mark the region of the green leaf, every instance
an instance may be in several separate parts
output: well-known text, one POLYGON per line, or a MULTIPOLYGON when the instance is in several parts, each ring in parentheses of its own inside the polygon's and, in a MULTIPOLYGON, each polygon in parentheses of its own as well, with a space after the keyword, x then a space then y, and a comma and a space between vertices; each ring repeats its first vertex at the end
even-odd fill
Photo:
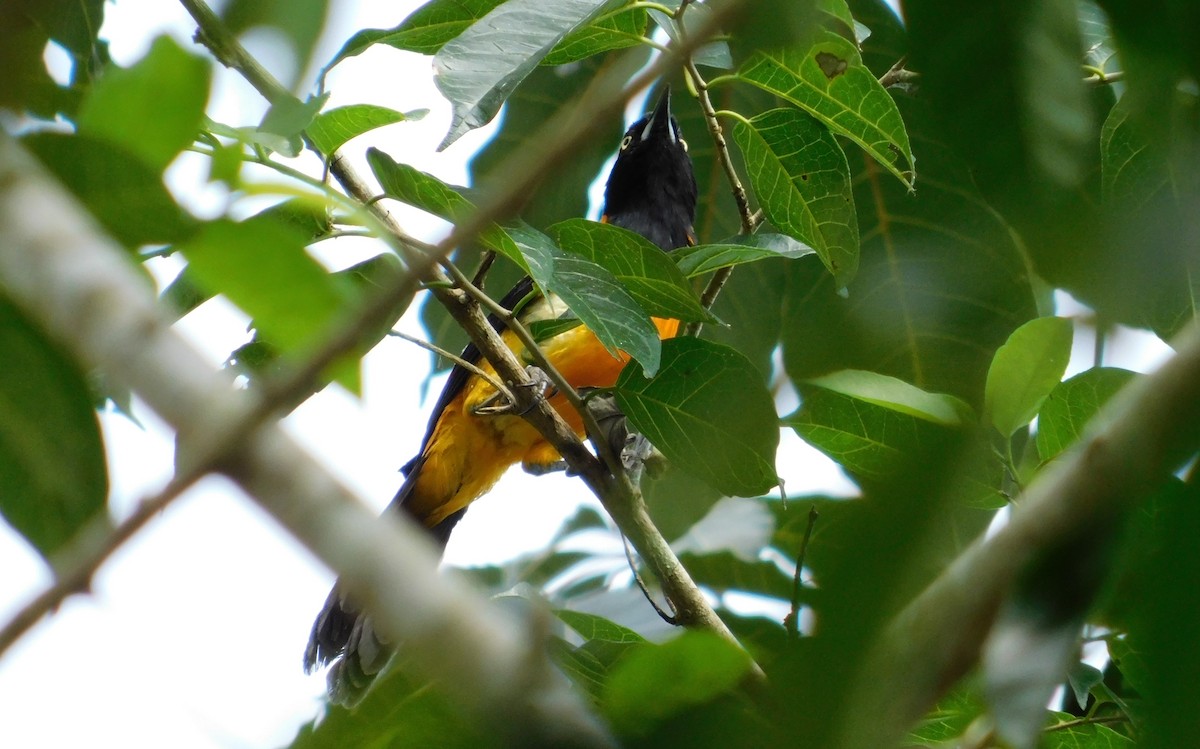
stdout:
POLYGON ((76 365, 9 301, 0 296, 0 351, 5 365, 0 366, 0 514, 48 560, 59 551, 85 526, 104 512, 108 489, 106 458, 99 427, 86 381, 76 365))
POLYGON ((581 688, 594 700, 598 700, 602 693, 604 684, 607 680, 609 669, 597 656, 585 647, 573 647, 566 641, 557 637, 552 637, 548 644, 551 657, 561 670, 571 679, 572 683, 581 688))
POLYGON ((351 37, 322 71, 322 78, 333 67, 345 59, 360 54, 375 43, 382 43, 398 49, 431 55, 437 52, 444 44, 457 36, 505 0, 434 0, 421 6, 404 20, 401 24, 391 29, 363 29, 351 37))
POLYGON ((803 407, 783 420, 804 440, 853 473, 869 479, 888 479, 907 461, 906 451, 917 449, 930 438, 929 432, 934 428, 928 422, 830 390, 819 388, 805 389, 802 384, 803 407))
POLYGON ((343 749, 350 747, 401 749, 416 749, 435 746, 441 749, 497 749, 504 745, 499 734, 481 731, 471 720, 464 720, 461 708, 427 680, 407 671, 402 656, 397 658, 364 695, 362 701, 352 708, 326 704, 321 716, 300 727, 288 749, 343 749))
POLYGON ((885 179, 873 160, 858 152, 851 155, 862 243, 858 276, 844 297, 838 294, 833 278, 819 265, 803 260, 786 265, 787 286, 782 333, 785 366, 793 380, 809 379, 842 369, 862 369, 897 377, 924 390, 953 394, 980 409, 987 371, 994 352, 1016 327, 1037 313, 1029 269, 1011 230, 971 186, 971 174, 929 134, 936 133, 919 101, 902 97, 900 101, 922 159, 923 186, 914 196, 893 180, 885 179))
POLYGON ((288 157, 296 157, 304 147, 300 135, 314 120, 330 96, 328 92, 319 96, 310 97, 304 101, 292 96, 283 97, 275 101, 266 112, 258 130, 260 135, 279 136, 276 139, 263 138, 259 142, 288 157))
MULTIPOLYGON (((526 225, 509 228, 509 234, 518 245, 527 262, 530 275, 537 286, 557 296, 594 334, 611 354, 623 350, 644 366, 649 373, 657 372, 661 349, 659 332, 637 301, 608 269, 581 256, 562 252, 549 237, 526 225)), ((532 322, 538 319, 561 319, 565 310, 548 304, 544 311, 525 311, 525 319, 532 322)))
POLYGON ((789 49, 771 52, 760 52, 750 58, 737 74, 739 78, 783 98, 808 112, 836 133, 845 136, 859 145, 911 190, 914 161, 904 123, 894 101, 870 71, 864 66, 853 43, 826 31, 806 50, 789 49))
MULTIPOLYGON (((452 187, 433 176, 420 171, 409 165, 396 162, 389 155, 372 147, 367 153, 368 163, 387 196, 409 204, 452 222, 462 221, 473 213, 476 207, 452 187)), ((478 240, 481 244, 504 255, 528 272, 526 261, 514 242, 503 229, 493 224, 479 234, 478 240)))
POLYGON ((186 238, 197 223, 179 207, 163 185, 160 172, 150 168, 140 159, 108 142, 81 135, 71 136, 58 133, 43 132, 28 136, 22 141, 57 178, 76 196, 111 235, 125 246, 132 248, 147 244, 168 244, 186 238))
POLYGON ((962 426, 970 408, 951 396, 928 393, 893 378, 868 372, 846 371, 813 380, 797 383, 802 399, 801 409, 784 418, 784 423, 793 428, 799 436, 857 475, 871 479, 888 479, 917 454, 944 438, 946 429, 962 426))
POLYGON ((640 8, 626 8, 602 18, 567 35, 546 55, 541 64, 548 66, 557 66, 582 60, 603 52, 637 46, 645 34, 648 21, 646 11, 640 8))
POLYGON ((773 401, 754 365, 734 349, 707 341, 690 338, 676 338, 662 342, 662 371, 649 381, 635 367, 627 367, 616 382, 616 401, 633 425, 673 462, 731 496, 755 496, 771 488, 776 482, 774 459, 779 436, 773 401))
POLYGON ((734 127, 734 136, 744 155, 751 184, 767 219, 778 229, 813 248, 834 277, 839 288, 845 287, 857 272, 859 249, 858 228, 846 157, 833 134, 810 116, 793 109, 774 109, 746 121, 738 121, 734 127))
POLYGON ((1061 380, 1069 360, 1074 327, 1069 319, 1054 317, 1042 317, 1029 321, 1015 330, 1004 345, 997 350, 988 373, 985 390, 984 415, 1005 437, 1009 437, 1032 420, 1044 400, 1061 380))
MULTIPOLYGON (((333 277, 304 251, 309 238, 269 217, 255 217, 240 223, 215 220, 180 248, 189 263, 189 270, 198 285, 225 296, 252 318, 258 332, 285 353, 303 353, 319 341, 354 296, 349 286, 333 277)), ((359 380, 357 361, 336 366, 333 377, 353 392, 358 392, 359 380)))
POLYGON ((576 632, 586 641, 598 640, 624 644, 638 644, 647 642, 645 638, 633 630, 596 615, 567 609, 555 609, 553 614, 576 632))
POLYGON ((939 701, 935 708, 922 719, 912 730, 905 745, 928 746, 936 746, 960 738, 975 720, 986 712, 987 706, 982 697, 973 690, 965 686, 960 686, 939 701))
MULTIPOLYGON (((704 338, 733 347, 753 362, 760 372, 764 382, 770 382, 774 372, 774 355, 779 343, 786 295, 788 291, 789 277, 793 269, 788 266, 804 264, 768 258, 741 268, 729 278, 712 308, 715 315, 729 326, 705 326, 702 332, 704 338)), ((823 277, 833 279, 822 268, 823 277)))
POLYGON ((348 141, 371 130, 390 124, 405 121, 421 120, 428 112, 427 108, 404 113, 376 105, 360 104, 341 107, 321 113, 315 117, 307 129, 307 134, 317 148, 326 156, 330 155, 348 141))
POLYGON ((1056 385, 1042 405, 1038 415, 1036 442, 1041 461, 1048 461, 1056 457, 1078 440, 1091 418, 1126 384, 1136 376, 1134 372, 1116 368, 1093 368, 1056 385))
POLYGON ((812 248, 785 235, 777 234, 754 234, 756 235, 734 237, 725 243, 699 245, 675 249, 669 254, 686 277, 692 278, 706 274, 722 268, 731 267, 773 258, 797 258, 814 253, 812 248))
POLYGON ((437 150, 443 150, 468 131, 486 125, 499 110, 509 93, 537 66, 553 47, 573 30, 586 24, 608 4, 608 0, 559 0, 551 5, 539 0, 508 0, 444 45, 434 57, 435 83, 453 106, 451 128, 437 150))
POLYGON ((896 378, 871 372, 855 370, 846 370, 808 381, 806 384, 853 397, 859 400, 910 416, 948 427, 961 427, 975 419, 970 406, 959 399, 949 395, 927 392, 896 378))
POLYGON ((689 321, 713 321, 712 316, 701 306, 694 290, 669 255, 637 233, 616 226, 580 219, 568 219, 549 228, 550 235, 555 238, 563 250, 579 255, 609 270, 629 291, 642 307, 652 316, 689 321))
POLYGON ((1193 170, 1180 168, 1200 142, 1200 97, 1180 92, 1173 100, 1176 110, 1170 132, 1161 132, 1161 123, 1147 124, 1146 113, 1126 96, 1117 102, 1105 120, 1100 138, 1103 203, 1109 229, 1100 248, 1106 251, 1100 256, 1088 255, 1089 260, 1079 271, 1087 285, 1079 296, 1115 320, 1152 329, 1166 341, 1200 315, 1200 261, 1192 243, 1179 234, 1178 227, 1194 225, 1194 206, 1200 187, 1193 170))
POLYGON ((112 142, 141 158, 152 170, 161 171, 187 146, 192 143, 200 127, 208 95, 210 71, 206 61, 185 51, 170 37, 162 36, 155 40, 146 56, 128 69, 112 67, 99 79, 81 106, 78 122, 79 132, 112 142))
POLYGON ((736 645, 710 632, 690 631, 662 645, 644 647, 631 651, 613 670, 603 692, 602 710, 619 732, 630 734, 646 733, 656 723, 688 707, 703 704, 734 689, 750 667, 749 656, 736 645))
POLYGON ((910 69, 921 71, 920 90, 939 115, 948 144, 969 161, 984 194, 999 201, 1004 212, 1025 210, 1021 203, 1036 204, 1050 186, 1076 188, 1083 180, 1094 143, 1081 66, 1081 53, 1075 0, 1018 0, 981 7, 970 23, 964 23, 939 2, 919 0, 907 4, 905 10, 912 45, 910 69), (983 65, 992 72, 987 86, 979 86, 971 71, 983 65))
MULTIPOLYGON (((254 218, 270 219, 301 232, 311 240, 327 234, 331 228, 327 212, 323 207, 315 206, 310 199, 293 198, 273 205, 256 214, 254 218)), ((176 278, 162 291, 160 298, 168 304, 178 317, 182 317, 213 297, 214 292, 200 287, 186 265, 176 278)))

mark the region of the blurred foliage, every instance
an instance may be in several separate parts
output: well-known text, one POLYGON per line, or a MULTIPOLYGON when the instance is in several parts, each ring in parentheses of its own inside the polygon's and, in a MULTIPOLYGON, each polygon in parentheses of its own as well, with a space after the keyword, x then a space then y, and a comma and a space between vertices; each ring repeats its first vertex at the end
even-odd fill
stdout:
MULTIPOLYGON (((874 680, 868 654, 880 628, 992 522, 998 509, 1087 434, 1090 421, 1136 374, 1096 365, 1063 381, 1073 330, 1093 321, 1054 317, 1052 289, 1066 290, 1093 309, 1102 334, 1116 323, 1148 329, 1166 341, 1196 319, 1200 282, 1200 6, 1188 0, 1060 0, 973 4, 907 0, 903 23, 882 0, 763 0, 739 16, 730 34, 697 53, 734 167, 763 226, 747 238, 695 88, 678 70, 652 86, 650 102, 668 82, 700 188, 695 247, 666 260, 610 228, 587 225, 588 191, 617 147, 618 122, 549 172, 516 213, 452 256, 468 275, 497 256, 485 286, 497 299, 524 274, 570 301, 576 316, 644 365, 626 370, 616 391, 629 418, 671 461, 642 484, 654 519, 755 661, 770 674, 768 687, 748 687, 746 654, 700 632, 677 636, 642 599, 611 521, 586 505, 537 553, 463 573, 510 604, 556 611, 549 644, 556 662, 627 746, 838 746, 840 725, 875 717, 848 714, 857 690, 906 690, 874 680), (772 499, 780 429, 789 428, 840 466, 861 490, 852 500, 800 494, 772 499), (660 343, 647 321, 652 312, 705 321, 701 340, 660 343), (715 269, 737 266, 707 319, 695 301, 715 269)), ((503 189, 513 159, 539 146, 549 120, 576 116, 599 75, 631 79, 661 42, 682 32, 663 10, 624 0, 544 0, 531 22, 529 0, 432 0, 392 28, 358 30, 329 62, 312 59, 330 4, 226 2, 222 17, 235 34, 262 27, 282 34, 294 53, 291 90, 260 123, 209 120, 213 60, 163 37, 129 68, 113 65, 100 32, 105 3, 17 0, 0 4, 0 101, 5 123, 112 237, 128 248, 131 262, 178 252, 188 266, 161 294, 177 317, 220 295, 253 317, 254 335, 229 360, 255 384, 301 358, 362 301, 404 272, 405 260, 381 240, 376 258, 334 272, 312 259, 311 245, 347 234, 376 234, 377 227, 295 158, 306 140, 324 160, 340 148, 365 149, 373 130, 421 118, 368 102, 326 108, 328 73, 376 43, 430 56, 457 115, 448 141, 500 114, 498 133, 470 162, 471 189, 447 184, 373 148, 367 157, 386 195, 452 221, 469 216, 478 194, 503 189), (164 185, 163 172, 185 148, 211 158, 210 178, 233 190, 228 216, 193 217, 164 185), (46 70, 47 46, 64 49, 72 66, 64 83, 46 70), (239 205, 246 194, 279 198, 253 215, 239 205), (264 184, 245 163, 276 170, 264 184), (316 94, 305 71, 322 64, 316 94)), ((907 736, 904 746, 992 746, 1015 712, 1033 730, 1018 747, 1190 746, 1196 735, 1200 566, 1191 548, 1200 530, 1195 470, 1158 478, 1132 515, 1089 526, 1027 568, 1004 618, 1066 627, 1066 669, 1045 668, 1036 689, 1068 684, 1064 711, 985 700, 987 673, 954 686, 907 736), (1108 647, 1103 669, 1080 664, 1080 632, 1108 647)), ((87 377, 0 298, 0 514, 49 558, 105 510, 104 454, 87 377)), ((499 740, 407 670, 402 654, 355 712, 332 707, 300 731, 292 746, 489 746, 499 740)), ((428 295, 420 312, 432 343, 459 351, 466 337, 428 295)), ((388 331, 365 333, 357 358, 330 368, 325 377, 355 388, 359 358, 388 331)), ((684 34, 714 3, 691 4, 683 10, 684 34)))

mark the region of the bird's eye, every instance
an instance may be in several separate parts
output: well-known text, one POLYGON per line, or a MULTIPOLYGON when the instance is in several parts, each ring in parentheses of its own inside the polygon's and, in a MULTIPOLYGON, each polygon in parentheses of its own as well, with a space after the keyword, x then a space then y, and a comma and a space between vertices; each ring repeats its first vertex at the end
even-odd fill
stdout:
POLYGON ((632 135, 625 135, 620 145, 620 150, 623 151, 628 148, 632 141, 632 135))
POLYGON ((678 141, 684 152, 687 153, 688 151, 688 146, 687 141, 680 137, 678 141))

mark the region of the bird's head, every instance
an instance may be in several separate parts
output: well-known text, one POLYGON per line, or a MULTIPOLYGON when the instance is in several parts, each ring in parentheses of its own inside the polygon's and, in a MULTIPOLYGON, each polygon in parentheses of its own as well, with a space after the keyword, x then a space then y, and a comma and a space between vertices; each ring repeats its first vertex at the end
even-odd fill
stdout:
POLYGON ((697 195, 697 187, 686 143, 681 136, 678 124, 670 110, 670 89, 666 88, 652 111, 636 122, 626 131, 606 185, 604 217, 607 222, 639 233, 666 251, 694 243, 693 228, 697 195))

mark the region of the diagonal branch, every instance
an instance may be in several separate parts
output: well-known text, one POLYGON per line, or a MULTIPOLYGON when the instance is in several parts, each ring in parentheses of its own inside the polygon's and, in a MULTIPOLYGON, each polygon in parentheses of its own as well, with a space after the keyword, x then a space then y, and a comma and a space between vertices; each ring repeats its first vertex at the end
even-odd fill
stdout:
MULTIPOLYGON (((135 391, 182 436, 181 474, 186 477, 215 465, 241 485, 264 509, 339 574, 346 588, 367 606, 384 636, 408 642, 412 661, 456 697, 464 707, 515 745, 611 746, 611 741, 549 663, 543 648, 515 620, 457 580, 437 575, 437 558, 424 532, 397 516, 377 517, 274 424, 266 422, 263 401, 253 393, 234 389, 226 374, 213 369, 177 334, 118 246, 103 236, 81 207, 9 136, 0 134, 0 284, 13 300, 80 361, 135 391)), ((105 556, 102 552, 85 561, 93 566, 70 574, 90 574, 105 556)), ((162 494, 164 505, 173 489, 162 494)))
POLYGON ((1091 422, 1091 426, 1074 449, 1041 472, 1015 505, 1009 524, 989 539, 978 539, 898 615, 883 634, 875 654, 863 662, 871 663, 871 673, 860 681, 860 702, 845 714, 873 717, 845 727, 843 746, 891 746, 952 685, 973 668, 1001 604, 1021 570, 1041 552, 1075 535, 1080 527, 1117 516, 1137 506, 1159 486, 1162 479, 1200 448, 1200 323, 1193 323, 1172 342, 1177 354, 1153 374, 1139 378, 1119 393, 1091 422))

